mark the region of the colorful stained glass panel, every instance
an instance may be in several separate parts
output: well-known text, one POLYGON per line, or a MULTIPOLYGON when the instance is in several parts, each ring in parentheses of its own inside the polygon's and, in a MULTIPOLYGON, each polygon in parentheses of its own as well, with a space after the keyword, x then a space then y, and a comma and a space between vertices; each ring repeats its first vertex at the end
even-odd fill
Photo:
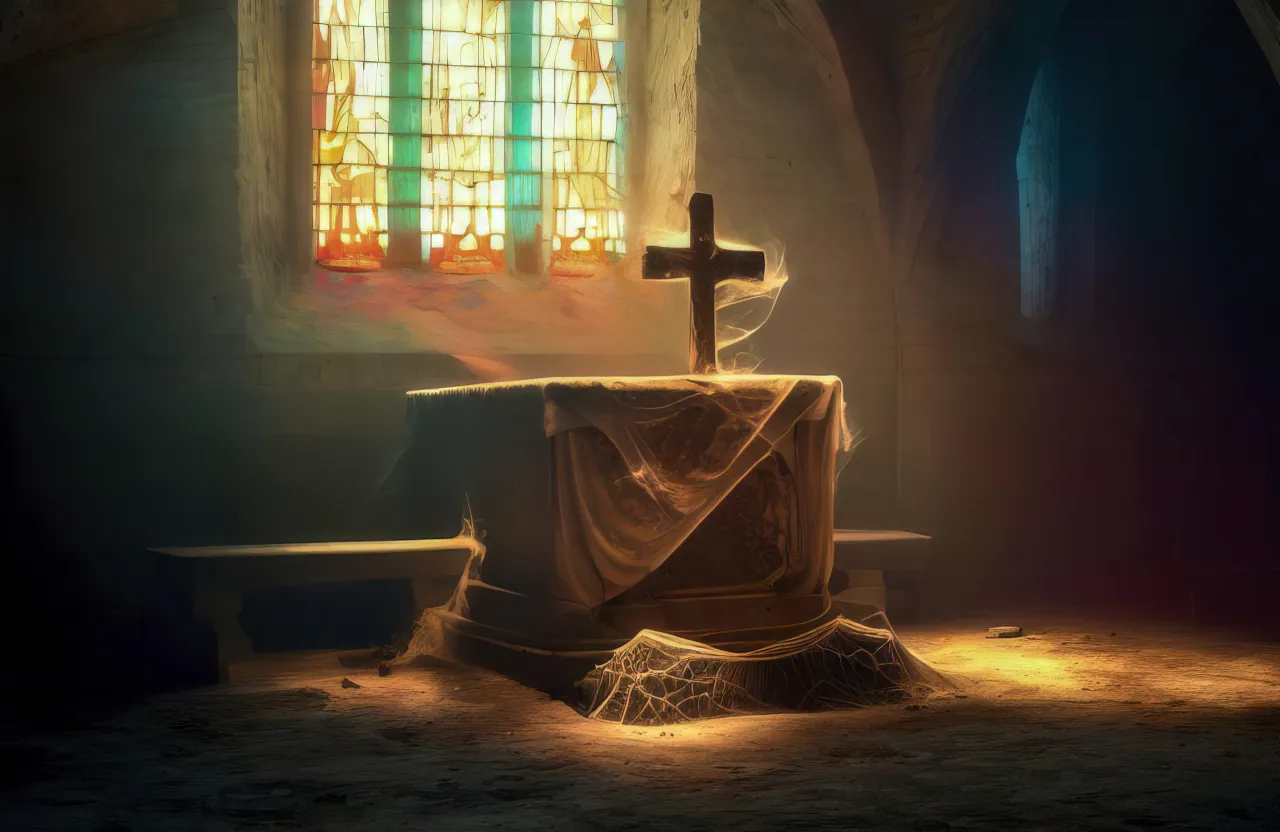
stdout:
POLYGON ((623 196, 626 127, 621 2, 566 2, 562 0, 313 0, 313 155, 316 250, 319 262, 337 268, 374 268, 384 262, 428 263, 439 271, 486 272, 506 268, 509 251, 519 272, 540 272, 548 259, 553 274, 592 274, 625 252, 623 196))
POLYGON ((622 36, 619 4, 570 2, 543 0, 540 72, 542 93, 541 135, 552 140, 544 143, 544 167, 550 174, 553 205, 552 272, 571 275, 597 272, 599 265, 625 252, 621 156, 623 91, 622 36))

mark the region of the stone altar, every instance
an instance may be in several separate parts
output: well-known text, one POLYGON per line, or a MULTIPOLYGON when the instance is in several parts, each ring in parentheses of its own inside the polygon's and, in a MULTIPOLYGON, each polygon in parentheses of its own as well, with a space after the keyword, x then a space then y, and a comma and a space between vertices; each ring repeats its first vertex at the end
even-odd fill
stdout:
POLYGON ((485 547, 475 556, 451 603, 439 611, 436 631, 418 635, 441 640, 450 653, 540 683, 514 664, 574 664, 553 672, 559 678, 577 678, 646 628, 736 652, 756 649, 816 628, 833 617, 827 587, 833 559, 833 499, 838 456, 850 448, 841 384, 834 376, 692 375, 661 378, 564 378, 492 384, 409 393, 407 415, 413 438, 397 467, 393 484, 423 536, 442 535, 470 512, 485 547))
MULTIPOLYGON (((689 376, 549 379, 410 392, 408 420, 414 437, 394 477, 411 517, 446 524, 451 509, 482 539, 448 604, 422 614, 407 652, 479 663, 552 692, 564 692, 589 717, 650 724, 756 711, 854 706, 918 695, 940 681, 900 646, 892 632, 847 620, 832 609, 829 587, 833 566, 833 504, 838 457, 852 448, 839 378, 718 373, 717 289, 723 283, 762 281, 766 264, 762 252, 722 249, 715 240, 713 199, 696 193, 690 203, 690 244, 687 248, 647 247, 642 267, 645 280, 686 279, 690 289, 689 376)), ((443 534, 440 525, 417 528, 414 533, 443 534)))

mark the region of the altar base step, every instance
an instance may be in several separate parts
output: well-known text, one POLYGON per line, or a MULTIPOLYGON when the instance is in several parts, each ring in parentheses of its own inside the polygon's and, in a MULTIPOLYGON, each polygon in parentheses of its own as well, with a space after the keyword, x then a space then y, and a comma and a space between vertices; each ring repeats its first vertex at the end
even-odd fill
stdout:
MULTIPOLYGON (((595 668, 609 661, 639 630, 632 630, 626 637, 569 639, 535 642, 515 632, 490 626, 459 616, 444 609, 427 610, 418 626, 410 653, 428 654, 489 669, 558 698, 572 697, 574 684, 595 668)), ((670 633, 680 638, 709 645, 731 653, 745 653, 764 648, 805 634, 839 617, 839 611, 824 604, 815 617, 785 625, 733 630, 687 630, 670 633)), ((641 626, 640 630, 657 628, 641 626)))

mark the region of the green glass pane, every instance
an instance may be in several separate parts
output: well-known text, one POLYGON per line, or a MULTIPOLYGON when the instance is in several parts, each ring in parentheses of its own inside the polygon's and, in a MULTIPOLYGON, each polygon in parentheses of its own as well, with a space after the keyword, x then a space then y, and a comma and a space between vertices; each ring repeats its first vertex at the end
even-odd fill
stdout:
POLYGON ((422 0, 390 0, 388 14, 388 22, 390 27, 413 28, 421 29, 423 25, 423 5, 422 0))
MULTIPOLYGON (((420 196, 421 170, 417 169, 410 170, 388 170, 388 200, 390 205, 420 207, 421 203, 420 196)), ((417 228, 417 220, 412 227, 417 228)))
POLYGON ((389 69, 389 89, 391 97, 405 97, 420 98, 422 94, 423 67, 421 63, 392 63, 389 69))
POLYGON ((508 212, 510 231, 517 244, 529 242, 536 243, 538 226, 542 220, 542 212, 540 208, 535 210, 522 209, 508 212))
POLYGON ((400 62, 421 62, 422 56, 422 31, 418 29, 406 29, 394 28, 388 30, 388 45, 390 60, 400 62))
POLYGON ((508 174, 508 185, 509 201, 513 206, 522 207, 541 206, 541 177, 537 174, 514 174, 508 174))
POLYGON ((532 102, 537 100, 537 70, 530 68, 518 67, 509 70, 509 80, 510 100, 518 102, 532 102))
POLYGON ((538 34, 537 28, 538 18, 538 2, 534 0, 510 0, 509 5, 510 12, 509 23, 509 32, 513 34, 526 34, 531 35, 538 34))
POLYGON ((536 125, 534 117, 535 105, 531 103, 511 103, 510 108, 510 135, 514 137, 533 137, 537 134, 535 129, 536 125))
POLYGON ((418 98, 393 98, 390 102, 390 132, 394 134, 410 134, 417 136, 421 134, 422 116, 422 100, 418 98))
POLYGON ((422 144, 420 136, 416 135, 396 135, 391 137, 391 166, 399 168, 408 168, 417 169, 421 168, 422 144))
POLYGON ((515 172, 536 172, 539 168, 541 157, 541 141, 526 138, 524 139, 512 139, 507 142, 509 150, 508 169, 515 172))
POLYGON ((530 35, 513 34, 509 37, 510 67, 535 67, 539 66, 537 44, 537 39, 530 35))
POLYGON ((390 207, 389 212, 389 228, 392 235, 396 237, 407 234, 411 232, 413 236, 413 243, 418 244, 419 229, 420 207, 390 207))

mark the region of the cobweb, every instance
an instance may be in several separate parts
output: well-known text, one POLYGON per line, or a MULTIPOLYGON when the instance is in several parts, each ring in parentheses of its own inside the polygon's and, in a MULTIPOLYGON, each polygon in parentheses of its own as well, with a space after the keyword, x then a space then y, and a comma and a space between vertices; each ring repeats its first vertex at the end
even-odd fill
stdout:
MULTIPOLYGON (((762 281, 749 281, 734 279, 720 282, 715 289, 717 354, 721 372, 742 374, 755 372, 764 359, 745 347, 748 339, 761 329, 772 315, 782 290, 789 280, 782 246, 775 242, 763 246, 769 267, 762 281)), ((739 242, 722 242, 721 248, 752 249, 750 245, 739 242)))
POLYGON ((874 628, 841 617, 806 634, 752 652, 737 654, 651 630, 642 631, 577 684, 577 707, 590 718, 632 725, 665 725, 710 718, 757 713, 824 710, 903 702, 950 686, 946 679, 905 649, 891 630, 874 628))
POLYGON ((485 534, 477 527, 468 495, 466 502, 466 509, 461 530, 455 539, 467 542, 472 551, 449 600, 439 607, 426 607, 414 624, 407 644, 397 657, 397 661, 408 661, 420 657, 432 657, 448 661, 456 660, 449 649, 445 631, 446 620, 451 619, 457 620, 466 619, 469 614, 467 595, 467 586, 480 580, 480 571, 487 550, 483 542, 485 534))

